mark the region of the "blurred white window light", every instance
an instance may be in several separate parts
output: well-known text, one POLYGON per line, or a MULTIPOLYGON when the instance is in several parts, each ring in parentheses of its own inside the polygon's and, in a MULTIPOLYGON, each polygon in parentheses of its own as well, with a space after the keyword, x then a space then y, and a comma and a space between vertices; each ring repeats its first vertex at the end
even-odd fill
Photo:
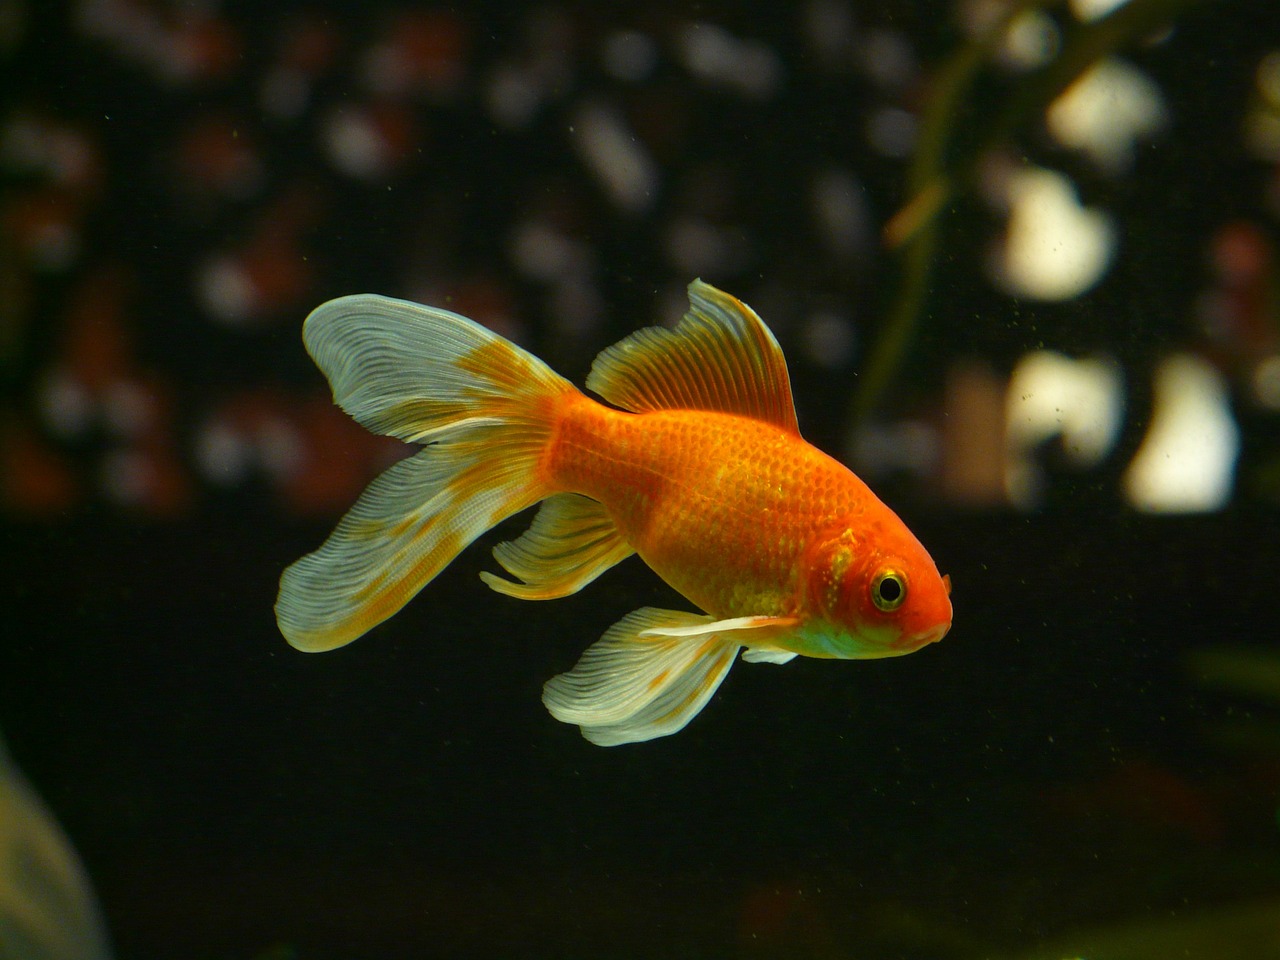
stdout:
POLYGON ((1084 470, 1099 464, 1113 448, 1120 432, 1124 403, 1123 375, 1119 364, 1107 355, 1073 359, 1055 351, 1041 350, 1023 355, 1013 371, 1005 396, 1005 489, 1010 502, 1025 509, 1036 506, 1044 478, 1033 456, 1034 449, 1058 435, 1070 464, 1084 470))
POLYGON ((988 187, 1010 211, 1004 235, 996 245, 988 266, 995 282, 1011 295, 1047 301, 1069 300, 1082 294, 1099 282, 1114 257, 1117 231, 1107 213, 1080 205, 1073 183, 1061 173, 1037 167, 1022 167, 997 171, 988 177, 988 187))
POLYGON ((868 120, 867 129, 867 139, 874 150, 884 156, 905 159, 911 154, 916 142, 918 124, 915 115, 909 111, 896 107, 883 107, 874 111, 868 120))
POLYGON ((1139 69, 1118 59, 1110 58, 1099 63, 1080 77, 1051 104, 1046 112, 1046 124, 1051 135, 1063 146, 1083 152, 1091 158, 1104 173, 1115 175, 1125 172, 1132 163, 1135 143, 1160 131, 1168 121, 1167 112, 1158 86, 1139 69))
POLYGON ((396 150, 385 124, 381 124, 372 110, 362 107, 340 107, 333 110, 325 121, 322 137, 331 164, 345 175, 362 180, 376 180, 386 176, 394 165, 396 150))
POLYGON ((1028 10, 1017 15, 1008 26, 999 54, 1001 62, 1017 70, 1030 70, 1044 65, 1056 56, 1061 46, 1061 35, 1056 22, 1047 14, 1038 10, 1028 10))
POLYGON ((1255 400, 1266 409, 1280 412, 1280 355, 1270 355, 1257 364, 1252 375, 1252 387, 1255 400))
POLYGON ((1256 85, 1259 96, 1254 97, 1245 119, 1245 140, 1253 154, 1264 161, 1280 163, 1280 49, 1266 54, 1260 62, 1256 72, 1256 85))
POLYGON ((504 63, 497 66, 490 75, 486 85, 485 98, 490 114, 499 125, 510 129, 522 128, 533 120, 543 102, 547 92, 541 78, 533 70, 511 63, 504 63))
POLYGON ((842 261, 847 261, 871 249, 876 240, 873 217, 867 202, 865 186, 848 171, 840 168, 829 168, 815 175, 810 188, 810 198, 812 213, 820 234, 831 253, 842 261))
POLYGON ((770 47, 757 40, 739 38, 717 24, 706 22, 694 22, 685 26, 676 36, 676 52, 688 71, 703 82, 731 89, 740 94, 762 99, 776 93, 781 86, 783 70, 779 57, 770 47))
POLYGON ((1101 19, 1120 7, 1125 5, 1130 0, 1070 0, 1069 6, 1073 15, 1079 20, 1089 22, 1101 19))
POLYGON ((648 34, 634 30, 621 30, 607 37, 601 49, 601 57, 605 71, 618 79, 631 82, 642 82, 650 76, 658 63, 659 53, 656 43, 648 34))
POLYGON ((1189 353, 1174 354, 1161 362, 1154 377, 1152 419, 1146 435, 1124 478, 1126 497, 1134 507, 1145 512, 1176 513, 1217 511, 1230 500, 1239 448, 1239 430, 1231 412, 1227 386, 1221 374, 1204 359, 1189 353))
POLYGON ((613 105, 597 101, 587 101, 576 110, 571 131, 580 157, 616 205, 628 213, 640 213, 651 205, 658 187, 659 174, 658 167, 630 129, 621 113, 613 105))
POLYGON ((694 216, 677 216, 672 221, 667 231, 664 245, 668 258, 683 275, 697 276, 742 270, 749 257, 749 246, 741 229, 715 224, 703 218, 694 216))
POLYGON ((1271 106, 1280 106, 1280 49, 1268 53, 1261 60, 1256 71, 1256 81, 1259 93, 1271 106))

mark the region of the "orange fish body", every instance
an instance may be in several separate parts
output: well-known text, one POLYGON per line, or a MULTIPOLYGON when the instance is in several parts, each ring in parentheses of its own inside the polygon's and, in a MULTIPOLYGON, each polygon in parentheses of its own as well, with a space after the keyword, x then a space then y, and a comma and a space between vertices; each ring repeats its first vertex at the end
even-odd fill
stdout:
MULTIPOLYGON (((656 573, 698 607, 719 619, 752 615, 796 619, 804 623, 838 614, 838 603, 825 592, 824 577, 830 567, 822 548, 843 537, 849 542, 851 558, 858 538, 863 542, 862 560, 883 567, 892 551, 902 567, 928 558, 893 513, 847 468, 793 434, 762 421, 720 413, 680 410, 627 415, 577 394, 563 413, 564 421, 547 457, 553 484, 600 501, 624 538, 656 573), (893 531, 905 536, 890 550, 893 531)), ((903 632, 912 640, 930 631, 910 628, 903 632)), ((934 605, 949 614, 944 590, 934 605)), ((887 647, 881 655, 910 651, 887 647)), ((797 652, 823 656, 812 649, 797 652)))
POLYGON ((641 609, 614 625, 570 671, 547 682, 543 700, 556 718, 579 724, 589 740, 606 745, 648 739, 678 731, 705 705, 742 649, 747 660, 783 663, 797 655, 845 659, 901 655, 941 638, 951 624, 950 586, 912 533, 852 472, 799 437, 784 359, 766 326, 742 303, 697 280, 690 288, 692 310, 676 329, 645 329, 600 355, 587 384, 613 407, 591 400, 521 349, 455 314, 384 298, 346 297, 317 309, 303 328, 308 347, 333 384, 336 401, 370 428, 429 446, 376 481, 323 547, 285 571, 277 610, 281 630, 300 649, 323 650, 348 642, 396 611, 477 535, 510 514, 543 500, 530 531, 493 551, 513 580, 482 573, 493 590, 526 599, 550 599, 572 593, 633 552, 704 613, 641 609))

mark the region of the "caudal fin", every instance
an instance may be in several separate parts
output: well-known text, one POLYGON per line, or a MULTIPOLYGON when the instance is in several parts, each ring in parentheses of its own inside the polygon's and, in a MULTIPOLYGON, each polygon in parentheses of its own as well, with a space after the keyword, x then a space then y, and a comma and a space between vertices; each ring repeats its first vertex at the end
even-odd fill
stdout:
POLYGON ((395 613, 483 531, 550 494, 538 466, 563 396, 576 389, 536 358, 475 322, 445 310, 373 295, 357 295, 330 301, 311 312, 304 325, 303 342, 332 385, 335 402, 369 430, 428 445, 421 452, 392 466, 372 483, 322 546, 284 571, 275 610, 280 630, 292 645, 306 651, 328 650, 350 642, 395 613))

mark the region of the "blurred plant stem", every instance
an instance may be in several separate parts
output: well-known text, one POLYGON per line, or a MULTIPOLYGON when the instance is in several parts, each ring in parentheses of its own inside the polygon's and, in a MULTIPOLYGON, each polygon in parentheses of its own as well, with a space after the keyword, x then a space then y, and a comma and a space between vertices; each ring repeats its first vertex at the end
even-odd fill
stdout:
POLYGON ((854 402, 854 419, 859 423, 874 409, 899 369, 913 339, 925 302, 939 238, 939 213, 960 196, 974 188, 979 162, 988 152, 1011 137, 1023 125, 1040 116, 1057 97, 1098 62, 1125 45, 1169 26, 1183 10, 1202 0, 1133 0, 1095 21, 1077 25, 1065 38, 1060 54, 1043 67, 1021 79, 970 150, 948 169, 948 152, 962 104, 981 71, 1017 17, 1050 4, 1054 0, 1013 0, 990 25, 942 64, 921 121, 919 140, 908 174, 907 191, 911 199, 888 222, 883 233, 886 246, 901 252, 898 287, 884 326, 864 370, 854 402))

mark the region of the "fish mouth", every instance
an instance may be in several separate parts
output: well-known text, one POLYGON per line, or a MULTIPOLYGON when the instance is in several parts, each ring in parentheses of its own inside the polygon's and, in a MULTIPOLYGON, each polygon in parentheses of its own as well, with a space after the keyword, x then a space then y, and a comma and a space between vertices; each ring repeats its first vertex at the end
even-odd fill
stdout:
POLYGON ((910 652, 940 641, 949 631, 951 623, 943 623, 929 631, 912 636, 908 641, 902 643, 903 652, 910 652))

